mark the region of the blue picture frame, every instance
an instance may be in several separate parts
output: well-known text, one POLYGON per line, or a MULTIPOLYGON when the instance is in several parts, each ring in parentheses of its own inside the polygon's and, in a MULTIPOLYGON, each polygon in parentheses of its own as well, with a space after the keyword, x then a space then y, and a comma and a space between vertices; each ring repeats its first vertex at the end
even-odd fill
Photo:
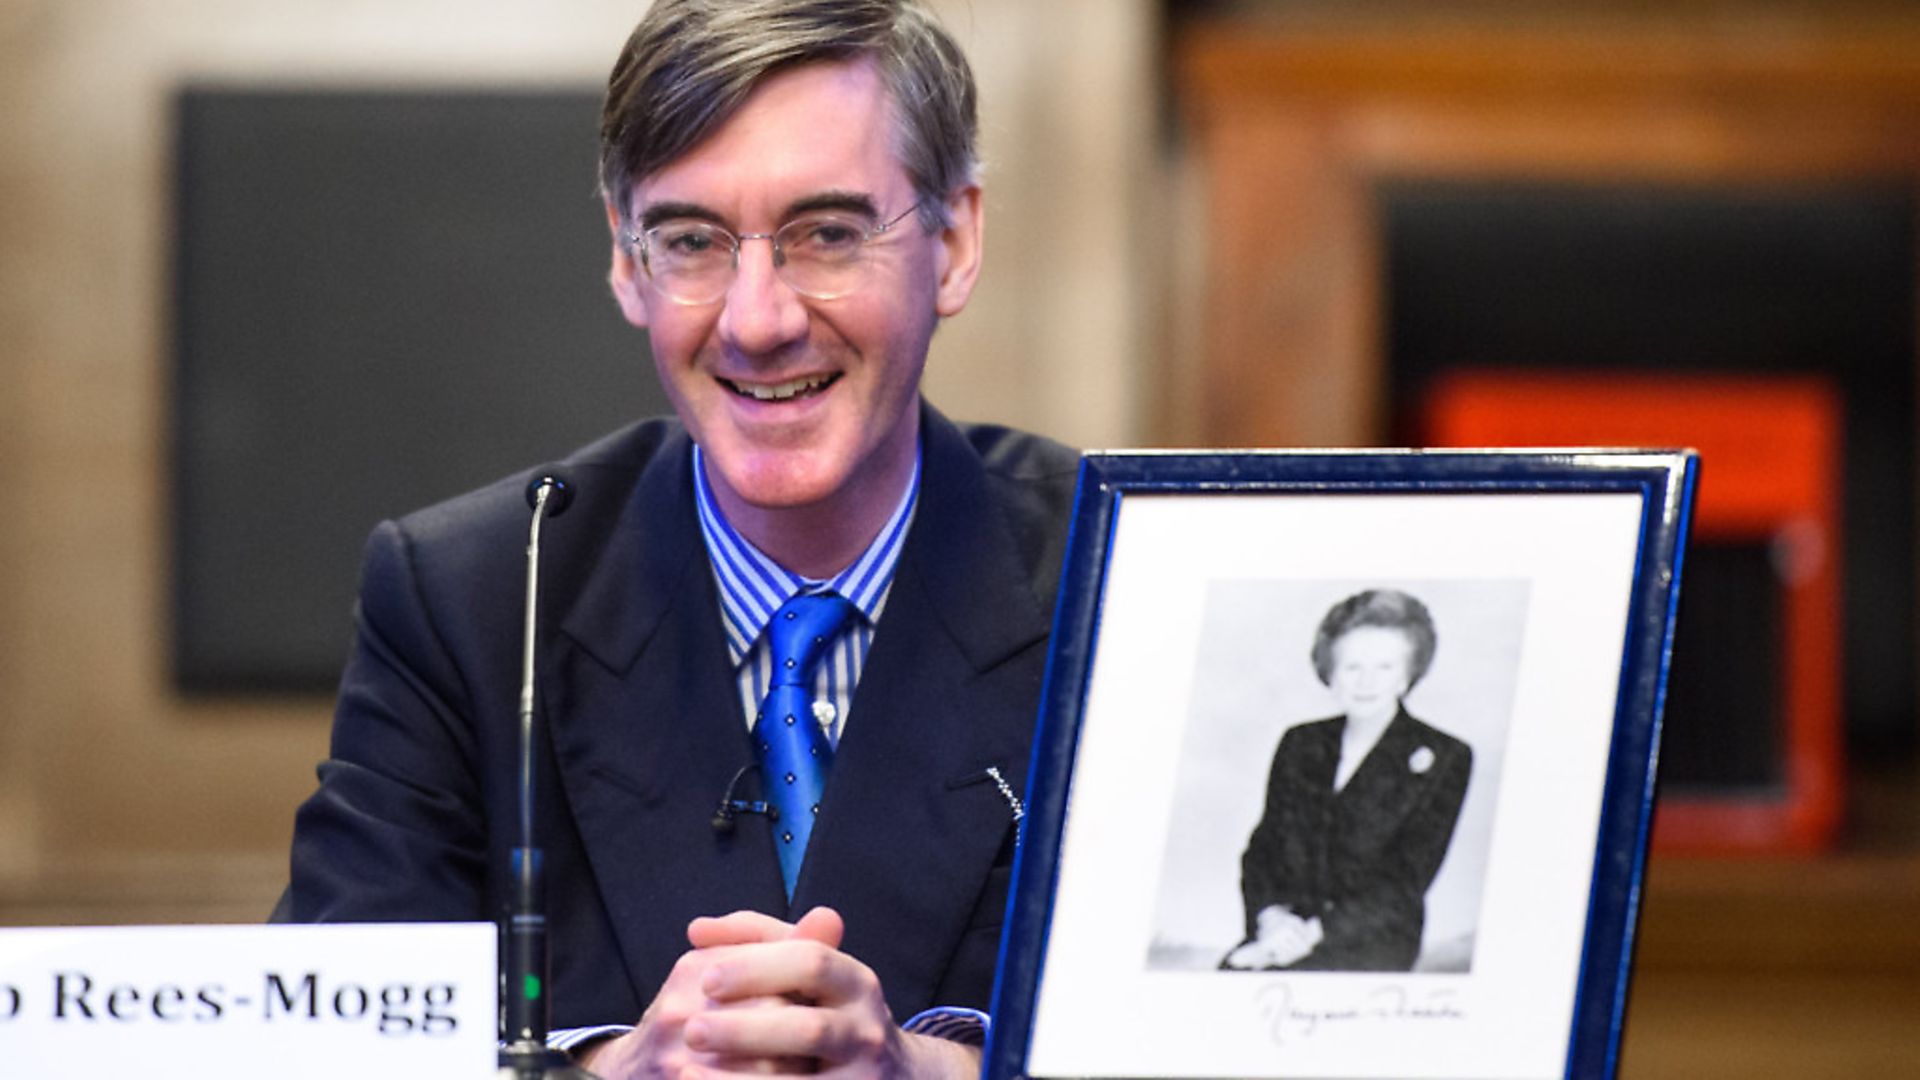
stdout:
MULTIPOLYGON (((1583 853, 1585 918, 1573 919, 1571 1013, 1557 1039, 1564 1048, 1540 1076, 1613 1077, 1616 1071, 1652 808, 1660 724, 1688 522, 1699 470, 1692 451, 1582 450, 1536 451, 1298 451, 1089 453, 1083 460, 1029 777, 1028 812, 1022 824, 983 1073, 990 1080, 1048 1076, 1301 1075, 1291 1071, 1187 1071, 1182 1049, 1201 1035, 1170 1015, 1161 1038, 1171 1059, 1132 1055, 1117 1065, 1078 1065, 1061 1072, 1034 1072, 1036 1039, 1072 1044, 1075 1034, 1049 1036, 1044 990, 1070 979, 1072 959, 1052 957, 1050 949, 1080 916, 1061 908, 1061 878, 1076 856, 1064 839, 1076 810, 1084 821, 1101 810, 1073 805, 1077 786, 1093 791, 1094 775, 1076 769, 1115 768, 1111 753, 1092 766, 1081 755, 1096 660, 1117 627, 1107 620, 1138 617, 1109 604, 1116 547, 1123 539, 1123 507, 1153 505, 1176 533, 1189 515, 1199 548, 1218 531, 1203 513, 1168 513, 1179 506, 1257 510, 1262 504, 1237 501, 1269 499, 1279 520, 1303 506, 1336 523, 1349 513, 1369 515, 1387 505, 1374 500, 1416 496, 1419 513, 1458 514, 1452 527, 1471 532, 1484 500, 1523 521, 1533 505, 1555 521, 1564 495, 1617 497, 1598 501, 1626 520, 1624 496, 1637 504, 1637 518, 1617 530, 1624 607, 1609 730, 1598 735, 1605 761, 1592 765, 1599 809, 1565 845, 1583 853), (1208 500, 1191 503, 1165 502, 1163 496, 1208 500)), ((1407 1078, 1405 1061, 1390 1066, 1346 1059, 1326 1075, 1407 1078)), ((1163 979, 1179 995, 1248 975, 1196 973, 1163 979)), ((1471 1076, 1474 1065, 1436 1048, 1432 1076, 1471 1076)), ((1339 974, 1324 984, 1360 994, 1369 984, 1360 976, 1339 974)), ((1538 589, 1529 618, 1541 618, 1546 589, 1538 589)), ((1405 1029, 1416 1043, 1431 1028, 1415 1024, 1405 1029)), ((1293 1063, 1276 1051, 1275 1070, 1298 1069, 1293 1063)), ((1148 1005, 1135 1029, 1160 1015, 1148 1005)))

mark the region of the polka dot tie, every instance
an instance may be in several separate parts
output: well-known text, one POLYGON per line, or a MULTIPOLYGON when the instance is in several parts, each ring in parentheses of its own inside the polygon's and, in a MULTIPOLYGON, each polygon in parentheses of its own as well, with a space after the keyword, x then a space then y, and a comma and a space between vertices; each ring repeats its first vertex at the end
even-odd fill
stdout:
POLYGON ((834 593, 795 595, 776 612, 767 630, 773 661, 771 684, 752 729, 766 798, 780 812, 772 827, 787 895, 791 900, 835 750, 814 716, 812 687, 816 666, 827 645, 845 626, 856 610, 850 601, 834 593))

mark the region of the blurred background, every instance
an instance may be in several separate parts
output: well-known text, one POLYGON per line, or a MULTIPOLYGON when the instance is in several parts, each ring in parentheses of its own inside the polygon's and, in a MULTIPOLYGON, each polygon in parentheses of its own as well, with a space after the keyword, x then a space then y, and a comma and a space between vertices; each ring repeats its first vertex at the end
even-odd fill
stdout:
MULTIPOLYGON (((939 0, 983 83, 989 263, 973 305, 936 340, 928 394, 951 415, 1035 428, 1080 446, 1688 443, 1706 454, 1623 1070, 1626 1077, 1920 1077, 1920 769, 1916 765, 1915 381, 1920 190, 1920 15, 1895 2, 1771 0, 1389 2, 1385 0, 939 0)), ((330 684, 345 653, 360 540, 375 521, 564 452, 626 419, 662 410, 644 348, 605 297, 606 232, 593 187, 597 87, 643 4, 586 0, 543 10, 499 0, 5 0, 0 28, 0 470, 12 509, 0 552, 0 924, 256 921, 282 887, 291 817, 325 751, 330 684)))

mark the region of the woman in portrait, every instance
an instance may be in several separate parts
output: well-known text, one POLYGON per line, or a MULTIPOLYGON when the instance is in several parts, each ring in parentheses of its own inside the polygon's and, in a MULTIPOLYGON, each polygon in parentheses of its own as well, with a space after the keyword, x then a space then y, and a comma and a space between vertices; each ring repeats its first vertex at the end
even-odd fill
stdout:
POLYGON ((1429 668, 1437 645, 1434 624, 1424 604, 1402 591, 1371 588, 1333 605, 1319 625, 1311 652, 1315 671, 1343 712, 1337 717, 1295 725, 1285 732, 1272 759, 1264 810, 1243 854, 1244 939, 1220 963, 1227 970, 1409 971, 1419 956, 1427 893, 1451 841, 1471 772, 1472 752, 1467 744, 1407 714, 1402 700, 1429 668))

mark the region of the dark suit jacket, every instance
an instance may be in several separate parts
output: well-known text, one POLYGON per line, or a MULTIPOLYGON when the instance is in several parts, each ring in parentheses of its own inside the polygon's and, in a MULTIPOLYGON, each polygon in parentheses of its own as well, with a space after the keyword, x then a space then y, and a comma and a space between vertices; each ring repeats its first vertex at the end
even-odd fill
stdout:
POLYGON ((1418 957, 1424 918, 1424 899, 1450 843, 1471 771, 1472 753, 1467 744, 1413 718, 1401 710, 1339 793, 1332 789, 1345 722, 1344 717, 1297 725, 1285 733, 1273 757, 1264 814, 1252 834, 1242 860, 1247 941, 1254 939, 1257 913, 1269 905, 1283 905, 1301 917, 1321 919, 1324 938, 1314 951, 1291 966, 1294 970, 1407 971, 1418 957))
MULTIPOLYGON (((1016 789, 1023 787, 1078 457, 1058 444, 997 428, 957 426, 924 407, 922 495, 858 689, 792 905, 787 902, 765 818, 744 815, 730 836, 708 823, 737 769, 753 760, 692 499, 690 441, 675 421, 645 421, 586 448, 568 461, 579 491, 570 510, 543 527, 542 741, 537 822, 548 866, 554 1026, 635 1022, 681 951, 690 918, 748 908, 787 917, 826 903, 846 916, 845 948, 880 974, 893 1014, 902 1019, 934 1003, 987 1007, 1010 868, 1012 811, 984 770, 996 765, 1016 789)), ((320 788, 297 814, 290 887, 275 917, 298 920, 493 920, 504 906, 508 851, 516 842, 515 762, 527 513, 522 475, 377 528, 368 543, 355 644, 342 682, 329 759, 319 767, 320 788)))

